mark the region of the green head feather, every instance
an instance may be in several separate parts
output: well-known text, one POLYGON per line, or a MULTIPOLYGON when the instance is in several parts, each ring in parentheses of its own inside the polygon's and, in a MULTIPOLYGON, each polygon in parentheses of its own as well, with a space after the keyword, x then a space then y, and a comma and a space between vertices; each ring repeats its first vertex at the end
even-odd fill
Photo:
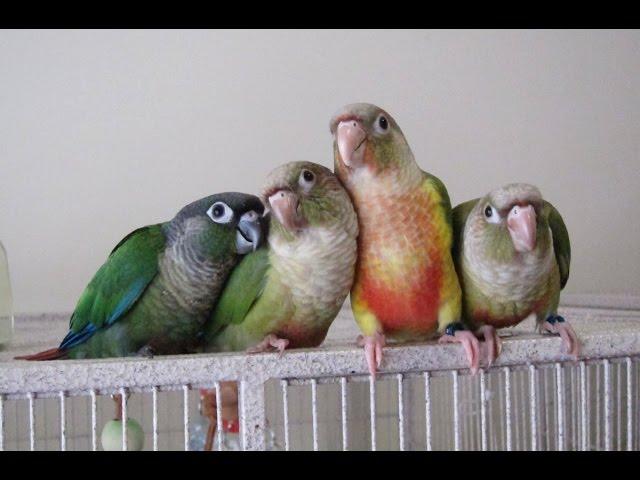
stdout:
POLYGON ((330 227, 343 221, 344 213, 353 210, 349 197, 337 178, 328 168, 311 162, 298 161, 285 164, 272 171, 268 176, 263 189, 262 200, 272 212, 270 226, 270 235, 276 235, 291 240, 299 233, 308 227, 330 227))
POLYGON ((340 125, 346 122, 362 130, 363 142, 349 148, 355 148, 362 153, 357 166, 365 166, 372 172, 379 173, 389 169, 417 168, 413 154, 400 127, 390 114, 376 105, 365 103, 356 103, 342 107, 332 118, 330 124, 330 130, 334 138, 334 151, 335 169, 341 178, 349 173, 350 168, 346 165, 350 162, 345 160, 340 150, 339 131, 340 125))

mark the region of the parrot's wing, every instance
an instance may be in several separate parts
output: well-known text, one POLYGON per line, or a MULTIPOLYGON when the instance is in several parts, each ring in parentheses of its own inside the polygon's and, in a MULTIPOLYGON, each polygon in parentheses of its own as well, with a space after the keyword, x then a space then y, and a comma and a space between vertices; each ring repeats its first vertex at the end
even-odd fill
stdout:
POLYGON ((543 207, 547 215, 548 221, 552 234, 554 250, 556 259, 559 266, 561 283, 561 288, 564 288, 568 280, 570 268, 571 251, 570 244, 569 234, 561 215, 551 203, 545 201, 543 207))
POLYGON ((165 247, 165 239, 160 223, 135 230, 118 243, 106 261, 96 273, 82 294, 70 319, 70 330, 60 345, 60 349, 67 349, 82 343, 92 336, 97 330, 110 326, 129 311, 146 289, 158 272, 158 257, 165 247))
POLYGON ((452 212, 452 219, 454 238, 452 247, 452 251, 455 257, 459 251, 459 249, 462 244, 465 225, 468 217, 476 204, 480 200, 477 198, 460 204, 455 207, 452 212))
POLYGON ((231 273, 214 309, 205 330, 205 338, 207 342, 222 328, 227 325, 241 323, 264 291, 267 281, 267 272, 269 268, 269 261, 268 248, 264 247, 243 257, 231 273))
POLYGON ((433 175, 427 172, 423 172, 424 176, 424 185, 432 188, 436 191, 440 198, 440 204, 445 214, 446 220, 449 225, 451 225, 451 204, 447 189, 444 184, 440 179, 433 175))

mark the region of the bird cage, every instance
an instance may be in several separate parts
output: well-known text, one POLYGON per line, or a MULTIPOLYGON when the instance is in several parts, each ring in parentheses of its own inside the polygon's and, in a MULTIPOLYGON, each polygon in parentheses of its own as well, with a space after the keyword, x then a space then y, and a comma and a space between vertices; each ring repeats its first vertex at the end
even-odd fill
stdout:
MULTIPOLYGON (((220 406, 220 382, 238 381, 241 445, 246 451, 270 448, 293 450, 637 450, 640 445, 640 316, 636 311, 561 307, 561 313, 575 328, 584 346, 577 361, 562 354, 559 337, 535 334, 532 320, 503 332, 503 351, 495 364, 471 376, 461 347, 433 342, 388 346, 380 373, 375 379, 369 375, 362 350, 353 344, 358 331, 346 305, 321 348, 286 351, 284 355, 231 353, 115 359, 32 362, 11 360, 15 356, 51 347, 68 328, 68 315, 17 316, 14 339, 10 348, 0 351, 0 450, 98 450, 100 429, 113 415, 113 393, 129 397, 123 408, 123 417, 137 418, 145 432, 144 450, 187 450, 198 409, 199 388, 215 389, 220 406)), ((124 421, 122 449, 128 449, 127 425, 124 421)), ((215 449, 224 449, 224 432, 219 433, 215 449)))

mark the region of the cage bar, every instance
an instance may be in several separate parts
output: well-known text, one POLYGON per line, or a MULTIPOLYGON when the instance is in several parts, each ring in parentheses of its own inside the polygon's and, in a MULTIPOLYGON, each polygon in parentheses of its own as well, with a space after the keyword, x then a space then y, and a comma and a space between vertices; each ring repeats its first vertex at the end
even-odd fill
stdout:
POLYGON ((63 390, 59 394, 60 421, 60 450, 65 452, 66 448, 66 415, 65 394, 63 390))
POLYGON ((369 389, 370 405, 370 415, 371 437, 371 450, 375 452, 377 448, 376 441, 376 382, 375 378, 372 374, 370 377, 369 389))
POLYGON ((342 434, 342 443, 343 451, 348 451, 348 421, 347 414, 348 402, 347 379, 346 377, 341 377, 340 381, 341 389, 341 412, 342 434))
POLYGON ((564 387, 564 381, 562 365, 559 363, 555 363, 556 383, 556 391, 557 415, 556 419, 557 423, 557 450, 561 451, 565 450, 565 431, 564 418, 565 408, 564 400, 565 396, 564 387))
POLYGON ((285 446, 285 451, 289 451, 290 449, 289 413, 288 390, 288 381, 285 379, 280 381, 281 387, 282 398, 283 404, 283 423, 285 446))
POLYGON ((480 428, 481 434, 481 447, 482 451, 486 451, 488 439, 487 438, 487 405, 486 390, 486 379, 485 374, 483 369, 480 372, 480 420, 481 424, 480 428))
POLYGON ((152 388, 152 435, 153 451, 158 451, 158 387, 154 385, 152 388))
POLYGON ((90 398, 91 420, 91 443, 93 451, 97 451, 97 403, 96 392, 93 388, 90 392, 90 398))
POLYGON ((0 394, 0 451, 4 451, 4 395, 0 394))
POLYGON ((398 418, 399 440, 399 445, 400 451, 405 451, 405 430, 404 407, 404 400, 403 396, 404 384, 404 377, 401 373, 397 375, 398 399, 398 418))
MULTIPOLYGON (((183 411, 184 433, 184 450, 187 451, 189 450, 189 402, 189 386, 184 384, 182 388, 183 394, 183 411)), ((220 429, 221 425, 218 425, 218 432, 220 429)), ((216 394, 217 396, 217 389, 216 394)))
POLYGON ((30 450, 33 451, 35 450, 35 422, 34 399, 34 395, 31 391, 28 394, 29 418, 29 438, 30 450))
POLYGON ((530 405, 530 428, 531 448, 532 452, 538 450, 537 443, 537 397, 536 395, 537 391, 536 384, 537 386, 536 369, 534 365, 529 365, 529 383, 530 405))
POLYGON ((127 393, 125 388, 121 388, 120 390, 122 410, 122 450, 127 452, 128 446, 127 429, 128 427, 127 422, 128 418, 127 411, 127 397, 126 393, 127 393))
POLYGON ((580 388, 581 392, 580 397, 580 410, 581 432, 581 451, 588 451, 588 438, 587 423, 588 419, 587 408, 587 394, 588 390, 587 385, 587 379, 586 366, 584 361, 581 361, 579 365, 580 373, 580 388))
POLYGON ((459 410, 459 393, 458 374, 458 370, 451 371, 452 379, 453 403, 453 419, 454 441, 454 450, 459 452, 460 448, 460 433, 459 410))
POLYGON ((603 360, 604 376, 604 429, 605 451, 610 451, 612 442, 611 421, 611 377, 611 365, 608 359, 603 360))
POLYGON ((626 367, 626 378, 627 412, 627 450, 632 452, 633 448, 633 400, 632 391, 633 387, 632 380, 632 360, 629 356, 625 359, 626 367))
POLYGON ((216 401, 216 433, 217 447, 218 451, 222 451, 224 443, 224 434, 225 436, 222 414, 223 405, 222 402, 221 386, 219 381, 215 381, 214 385, 216 401))
POLYGON ((423 374, 424 381, 425 403, 425 426, 426 448, 427 452, 432 450, 432 432, 431 409, 430 374, 428 371, 423 374))
POLYGON ((512 439, 511 416, 511 399, 512 395, 511 386, 511 371, 509 367, 504 367, 503 371, 504 373, 504 389, 505 407, 504 412, 505 418, 506 450, 511 452, 512 448, 512 439))
POLYGON ((312 423, 313 445, 313 450, 317 452, 319 448, 318 427, 317 396, 317 380, 312 378, 311 383, 312 411, 312 423))

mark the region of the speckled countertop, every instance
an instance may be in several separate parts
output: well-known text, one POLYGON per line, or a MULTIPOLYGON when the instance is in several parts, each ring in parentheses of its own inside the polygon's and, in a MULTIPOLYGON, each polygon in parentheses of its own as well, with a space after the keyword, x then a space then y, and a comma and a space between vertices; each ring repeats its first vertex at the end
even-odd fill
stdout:
MULTIPOLYGON (((14 356, 36 352, 56 346, 68 331, 69 313, 44 313, 46 314, 17 315, 15 321, 15 328, 13 340, 8 347, 0 348, 0 362, 11 362, 14 356)), ((625 310, 573 308, 564 308, 560 311, 574 326, 579 336, 605 334, 613 331, 617 333, 632 332, 636 334, 640 333, 640 312, 625 310)), ((326 349, 353 345, 359 331, 351 314, 349 305, 346 304, 331 327, 327 337, 321 348, 326 349)), ((520 339, 543 337, 534 332, 534 325, 532 320, 527 320, 515 328, 502 330, 501 334, 508 341, 509 336, 520 339)))

